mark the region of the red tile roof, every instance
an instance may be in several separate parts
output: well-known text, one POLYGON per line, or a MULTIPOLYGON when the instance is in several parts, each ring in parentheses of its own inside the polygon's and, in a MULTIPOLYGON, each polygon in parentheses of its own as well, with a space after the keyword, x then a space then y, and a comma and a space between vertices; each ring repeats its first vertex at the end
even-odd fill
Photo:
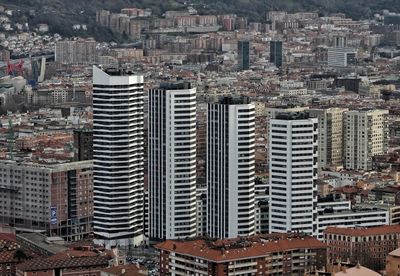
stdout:
POLYGON ((109 258, 105 256, 97 256, 93 257, 81 257, 60 259, 44 258, 39 258, 19 264, 16 269, 24 272, 29 271, 34 271, 49 270, 59 268, 76 268, 89 267, 108 266, 109 262, 109 258))
POLYGON ((128 265, 120 265, 108 268, 102 269, 102 272, 107 272, 105 273, 115 275, 122 276, 140 276, 147 275, 148 271, 146 267, 142 265, 137 264, 137 265, 130 264, 128 265))
POLYGON ((327 234, 334 234, 352 236, 370 236, 375 235, 392 234, 399 233, 400 235, 400 225, 386 225, 382 226, 373 227, 365 228, 353 228, 331 227, 327 227, 324 232, 327 234))
POLYGON ((16 236, 15 234, 7 233, 0 233, 0 241, 11 241, 16 242, 16 236))
POLYGON ((282 252, 300 249, 322 249, 327 248, 327 245, 312 237, 307 236, 301 237, 293 237, 285 234, 279 235, 272 234, 274 235, 254 236, 247 238, 240 238, 212 241, 201 239, 184 241, 170 240, 155 245, 155 248, 162 250, 193 256, 215 262, 224 262, 239 259, 264 256, 274 252, 282 252))

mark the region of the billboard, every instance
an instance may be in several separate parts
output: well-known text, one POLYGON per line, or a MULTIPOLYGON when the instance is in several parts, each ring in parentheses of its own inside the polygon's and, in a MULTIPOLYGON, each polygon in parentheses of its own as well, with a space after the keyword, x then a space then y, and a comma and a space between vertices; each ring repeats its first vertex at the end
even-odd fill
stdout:
POLYGON ((51 215, 50 222, 52 225, 57 224, 57 207, 53 206, 51 208, 51 215))

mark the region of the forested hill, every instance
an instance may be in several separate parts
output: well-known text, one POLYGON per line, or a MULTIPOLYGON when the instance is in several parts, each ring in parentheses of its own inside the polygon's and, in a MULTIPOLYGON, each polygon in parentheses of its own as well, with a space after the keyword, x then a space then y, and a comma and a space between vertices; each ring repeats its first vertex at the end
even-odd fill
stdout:
POLYGON ((46 11, 53 11, 68 14, 68 12, 73 13, 84 11, 89 15, 93 15, 97 9, 101 9, 118 10, 122 7, 132 6, 144 8, 147 7, 153 9, 154 13, 159 14, 168 9, 180 8, 184 8, 184 2, 189 3, 203 11, 219 13, 224 12, 230 12, 248 16, 258 20, 263 18, 266 10, 285 10, 290 12, 301 11, 317 11, 322 13, 343 12, 347 13, 352 18, 357 19, 370 16, 384 9, 389 9, 395 12, 400 12, 400 4, 399 0, 0 0, 0 3, 23 7, 28 7, 39 10, 46 11))
POLYGON ((40 22, 49 24, 52 31, 61 33, 68 36, 73 34, 64 26, 70 26, 73 24, 88 24, 90 31, 97 35, 109 35, 106 30, 100 28, 94 24, 96 10, 105 9, 113 11, 117 11, 124 7, 151 8, 156 15, 161 15, 164 11, 174 9, 185 9, 187 4, 191 4, 195 8, 201 13, 209 13, 213 14, 224 13, 235 13, 242 16, 247 16, 250 21, 260 21, 264 20, 266 11, 271 10, 284 10, 289 12, 304 11, 314 11, 325 15, 331 13, 342 12, 353 19, 370 18, 375 13, 387 9, 394 12, 400 12, 400 0, 0 0, 0 4, 24 10, 34 9, 36 13, 35 17, 26 17, 22 16, 21 20, 25 20, 33 24, 40 22))

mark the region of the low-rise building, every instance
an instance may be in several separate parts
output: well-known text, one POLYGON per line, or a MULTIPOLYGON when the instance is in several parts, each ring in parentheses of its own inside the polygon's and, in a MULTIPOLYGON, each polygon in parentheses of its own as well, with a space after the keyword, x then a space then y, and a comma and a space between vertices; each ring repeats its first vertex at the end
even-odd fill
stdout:
POLYGON ((351 228, 329 227, 324 230, 324 241, 329 246, 328 255, 329 260, 335 260, 339 258, 343 260, 349 259, 350 261, 354 263, 358 262, 371 269, 378 271, 385 269, 386 258, 390 252, 400 247, 400 225, 384 225, 384 226, 365 228, 351 228))
POLYGON ((87 236, 91 231, 93 212, 93 188, 92 161, 84 161, 50 165, 11 161, 0 161, 0 172, 2 176, 0 180, 0 222, 16 227, 17 231, 32 232, 43 232, 53 236, 59 236, 69 241, 79 240, 87 236))
POLYGON ((108 267, 110 258, 102 255, 94 254, 95 255, 79 257, 81 256, 71 256, 63 255, 63 257, 58 258, 53 256, 45 258, 37 258, 23 263, 18 265, 16 275, 19 276, 33 276, 40 275, 44 276, 59 275, 82 276, 80 275, 101 276, 101 269, 108 267))
POLYGON ((347 227, 369 227, 380 226, 389 224, 389 210, 382 208, 383 209, 375 208, 354 208, 350 209, 334 210, 329 210, 319 211, 317 217, 318 239, 322 240, 324 236, 324 230, 330 226, 347 227))
POLYGON ((326 245, 314 238, 308 236, 281 234, 271 234, 269 235, 263 235, 221 240, 209 240, 205 239, 185 240, 168 240, 154 246, 160 251, 160 275, 202 275, 206 276, 253 275, 304 275, 304 271, 313 267, 322 268, 326 266, 326 245))

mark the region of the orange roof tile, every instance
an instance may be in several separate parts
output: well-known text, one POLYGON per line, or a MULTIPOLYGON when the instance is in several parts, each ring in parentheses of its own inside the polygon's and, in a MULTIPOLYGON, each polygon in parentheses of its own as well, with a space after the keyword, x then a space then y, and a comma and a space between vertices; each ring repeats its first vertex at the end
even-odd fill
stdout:
POLYGON ((327 245, 312 237, 307 236, 292 238, 288 235, 274 235, 254 236, 247 238, 239 238, 213 241, 208 241, 204 239, 191 240, 187 241, 168 240, 159 244, 155 245, 156 249, 175 252, 186 255, 195 256, 204 259, 216 262, 224 262, 233 260, 260 256, 264 256, 270 253, 277 252, 283 252, 303 248, 320 249, 327 248, 327 245))

